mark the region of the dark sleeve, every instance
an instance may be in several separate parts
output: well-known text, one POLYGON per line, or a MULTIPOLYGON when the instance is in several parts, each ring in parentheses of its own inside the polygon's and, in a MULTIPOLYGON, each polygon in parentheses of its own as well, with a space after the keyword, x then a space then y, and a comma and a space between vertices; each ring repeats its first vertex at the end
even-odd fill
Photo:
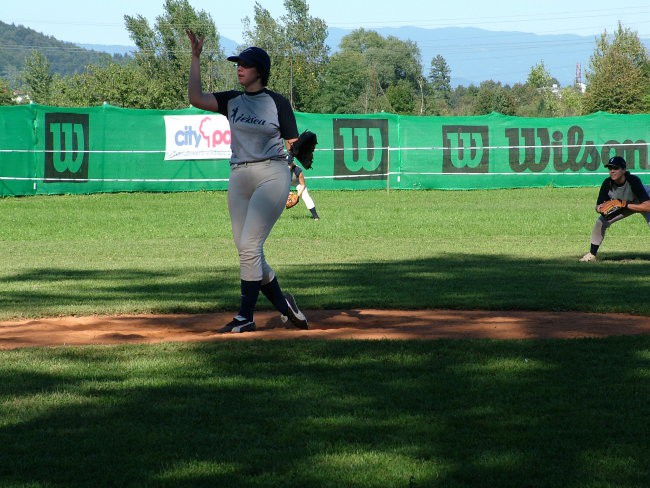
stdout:
POLYGON ((600 189, 597 199, 596 206, 597 206, 610 199, 609 194, 610 186, 611 188, 610 178, 606 178, 603 182, 600 189))
POLYGON ((275 92, 269 91, 270 96, 272 97, 276 105, 278 113, 278 119, 280 126, 280 134, 283 139, 296 139, 299 135, 294 112, 288 100, 283 96, 275 92))
POLYGON ((218 113, 219 113, 227 117, 228 116, 227 112, 228 108, 228 101, 237 96, 241 95, 242 92, 237 91, 233 90, 229 90, 231 91, 217 92, 213 93, 217 101, 218 105, 218 113))
POLYGON ((638 198, 640 203, 650 200, 650 197, 647 192, 640 178, 635 175, 628 175, 628 179, 630 183, 630 186, 633 192, 638 198))

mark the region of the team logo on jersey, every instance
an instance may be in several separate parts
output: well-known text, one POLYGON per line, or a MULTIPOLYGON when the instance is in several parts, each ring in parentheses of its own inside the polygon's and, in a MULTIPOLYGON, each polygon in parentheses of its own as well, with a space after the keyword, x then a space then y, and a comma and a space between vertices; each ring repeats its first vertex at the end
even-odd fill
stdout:
POLYGON ((489 139, 488 126, 454 125, 446 125, 442 127, 443 139, 443 167, 442 171, 446 173, 487 173, 489 170, 489 139))
POLYGON ((359 179, 386 179, 388 162, 388 119, 334 119, 333 124, 334 158, 334 171, 335 177, 346 177, 353 176, 359 179))
POLYGON ((50 183, 65 180, 70 180, 64 182, 86 182, 88 178, 89 154, 89 114, 57 113, 46 113, 44 130, 45 154, 44 181, 50 183))

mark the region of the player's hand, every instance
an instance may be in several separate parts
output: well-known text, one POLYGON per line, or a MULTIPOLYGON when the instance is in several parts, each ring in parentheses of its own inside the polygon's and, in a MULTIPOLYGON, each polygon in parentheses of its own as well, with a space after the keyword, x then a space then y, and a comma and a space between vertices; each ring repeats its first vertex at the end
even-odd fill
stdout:
POLYGON ((192 54, 194 56, 199 57, 201 54, 205 37, 197 38, 196 34, 190 29, 187 29, 186 32, 191 44, 192 54))

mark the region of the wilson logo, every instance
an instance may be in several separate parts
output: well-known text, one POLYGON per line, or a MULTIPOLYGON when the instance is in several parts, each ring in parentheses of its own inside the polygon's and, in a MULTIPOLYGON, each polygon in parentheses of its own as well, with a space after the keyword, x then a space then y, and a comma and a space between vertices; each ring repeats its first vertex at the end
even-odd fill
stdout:
POLYGON ((629 169, 648 169, 648 144, 644 139, 635 140, 627 139, 622 142, 610 139, 600 146, 595 143, 594 139, 589 139, 582 127, 575 125, 569 128, 566 133, 561 130, 551 130, 547 128, 509 128, 504 131, 510 148, 508 156, 510 167, 514 172, 519 173, 524 171, 541 172, 549 168, 559 172, 596 171, 612 156, 617 155, 622 156, 626 159, 629 169))
POLYGON ((62 180, 72 180, 69 182, 85 182, 88 178, 89 154, 89 114, 51 113, 46 113, 45 118, 44 138, 45 144, 45 156, 44 181, 50 183, 62 180))
POLYGON ((333 123, 334 159, 334 169, 335 177, 343 177, 354 176, 360 179, 386 179, 388 163, 388 121, 384 119, 375 120, 351 119, 335 119, 333 123))
POLYGON ((489 146, 488 126, 449 125, 442 128, 443 134, 443 172, 450 173, 487 173, 489 170, 489 150, 484 148, 489 146))

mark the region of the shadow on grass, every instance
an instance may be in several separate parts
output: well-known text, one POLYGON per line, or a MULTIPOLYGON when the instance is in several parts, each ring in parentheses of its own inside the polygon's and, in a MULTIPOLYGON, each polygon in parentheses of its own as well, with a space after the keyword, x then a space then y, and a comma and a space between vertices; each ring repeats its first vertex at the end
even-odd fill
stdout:
POLYGON ((10 410, 27 395, 42 394, 42 399, 17 421, 4 421, 0 433, 0 485, 9 486, 338 487, 520 487, 599 486, 637 487, 650 485, 649 408, 650 337, 562 341, 402 341, 263 342, 17 351, 0 353, 7 360, 56 366, 47 372, 11 374, 7 363, 1 370, 3 411, 10 410))
MULTIPOLYGON (((650 295, 650 254, 639 255, 611 254, 594 263, 580 263, 575 259, 536 259, 499 255, 446 254, 441 256, 418 260, 308 265, 275 265, 283 288, 296 294, 304 308, 327 309, 390 308, 407 309, 427 308, 620 312, 650 315, 650 302, 639 298, 650 295)), ((234 268, 216 270, 205 265, 191 268, 170 269, 164 273, 130 269, 99 270, 93 269, 37 269, 5 277, 0 285, 0 316, 9 317, 27 313, 34 315, 125 312, 194 313, 233 309, 239 301, 239 271, 234 268)), ((271 306, 261 297, 258 308, 267 309, 271 306)))

